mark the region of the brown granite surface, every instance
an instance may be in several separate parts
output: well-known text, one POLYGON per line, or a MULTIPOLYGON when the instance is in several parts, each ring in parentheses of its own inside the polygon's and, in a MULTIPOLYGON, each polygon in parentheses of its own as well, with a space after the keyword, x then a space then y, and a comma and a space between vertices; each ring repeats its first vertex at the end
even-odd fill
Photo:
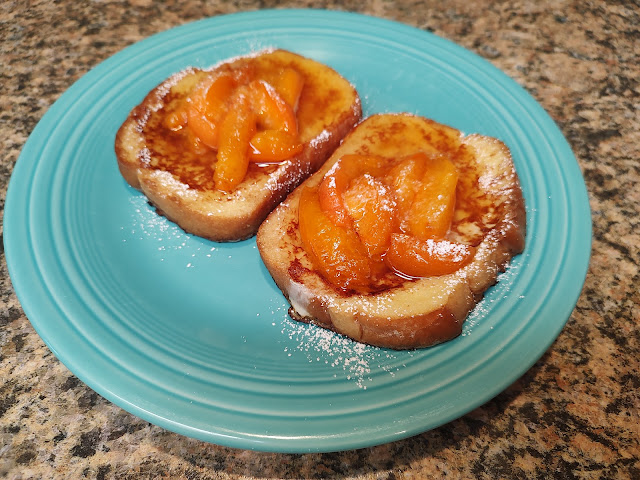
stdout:
POLYGON ((556 120, 575 152, 589 189, 594 225, 592 261, 583 292, 565 329, 544 356, 523 376, 492 401, 451 423, 413 438, 372 448, 331 454, 271 454, 229 449, 185 438, 134 417, 94 393, 58 362, 34 331, 14 295, 3 255, 0 265, 0 477, 13 479, 50 478, 176 478, 180 479, 275 478, 355 478, 360 479, 493 478, 640 478, 640 293, 640 227, 640 167, 640 4, 636 1, 421 1, 409 0, 276 2, 252 0, 222 1, 16 1, 0 2, 0 207, 4 206, 7 183, 22 146, 39 119, 66 89, 93 66, 132 43, 154 33, 207 16, 275 6, 317 7, 358 11, 403 22, 441 35, 483 56, 524 86, 556 120))

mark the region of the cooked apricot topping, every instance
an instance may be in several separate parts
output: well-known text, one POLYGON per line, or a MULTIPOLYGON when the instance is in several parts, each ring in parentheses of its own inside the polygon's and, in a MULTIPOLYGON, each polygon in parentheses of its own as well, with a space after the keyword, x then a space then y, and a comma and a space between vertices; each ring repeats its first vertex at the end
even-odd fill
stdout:
POLYGON ((218 125, 229 109, 227 103, 237 86, 236 80, 231 73, 226 72, 213 76, 209 76, 199 83, 188 99, 188 119, 187 124, 192 131, 204 144, 213 149, 218 149, 218 125))
POLYGON ((285 68, 273 76, 276 87, 259 78, 248 69, 229 70, 206 75, 174 110, 168 113, 164 120, 165 127, 176 132, 184 130, 183 134, 188 148, 198 155, 217 150, 217 161, 214 166, 214 181, 217 189, 229 192, 233 190, 244 180, 250 161, 261 163, 281 162, 301 153, 304 147, 298 136, 296 110, 304 83, 302 74, 291 68, 285 68))
POLYGON ((304 145, 299 141, 297 136, 289 132, 282 130, 264 130, 255 133, 250 142, 251 149, 250 152, 250 160, 255 162, 262 163, 280 162, 296 155, 302 152, 304 145))
POLYGON ((304 84, 304 78, 298 71, 292 68, 285 68, 280 73, 276 80, 274 82, 274 87, 286 103, 292 108, 294 112, 297 111, 299 101, 304 84))
POLYGON ((259 126, 265 130, 282 130, 297 134, 297 120, 294 112, 292 108, 278 93, 272 86, 265 81, 261 80, 250 82, 249 87, 251 91, 253 106, 254 110, 257 115, 259 126))
POLYGON ((408 215, 408 229, 411 234, 422 239, 443 237, 450 227, 455 207, 455 195, 458 176, 457 170, 451 161, 443 156, 430 157, 420 188, 415 193, 408 215))
POLYGON ((230 72, 224 72, 217 75, 213 76, 201 83, 198 89, 196 89, 196 95, 203 95, 205 115, 213 120, 218 120, 220 116, 219 112, 223 110, 229 98, 238 85, 238 79, 230 72))
POLYGON ((325 214, 319 204, 317 193, 317 188, 302 187, 299 205, 299 230, 304 248, 312 257, 316 266, 327 280, 341 288, 349 288, 360 285, 366 285, 370 282, 371 270, 371 263, 365 247, 360 241, 354 231, 334 224, 325 214))
POLYGON ((188 109, 188 122, 189 128, 193 134, 197 136, 202 143, 213 149, 217 149, 218 145, 218 124, 210 120, 201 112, 194 108, 188 109))
POLYGON ((445 237, 450 228, 455 208, 455 196, 458 174, 455 165, 446 156, 421 152, 397 159, 368 155, 346 155, 339 159, 324 176, 318 187, 304 192, 300 200, 299 222, 305 250, 311 253, 320 271, 335 285, 344 289, 354 286, 372 285, 381 274, 380 267, 387 264, 387 270, 409 277, 437 276, 453 273, 471 260, 475 252, 473 247, 448 241, 445 237))
POLYGON ((388 249, 392 233, 396 223, 395 203, 390 188, 370 175, 364 175, 353 181, 350 186, 343 194, 344 203, 347 211, 353 222, 354 229, 365 246, 370 257, 381 256, 388 249))
MULTIPOLYGON (((301 152, 303 145, 298 141, 297 120, 292 107, 283 98, 276 89, 265 81, 259 80, 249 83, 253 108, 257 116, 258 126, 261 130, 256 133, 251 141, 251 150, 250 155, 251 159, 257 162, 276 162, 285 160, 301 152)), ((295 92, 287 92, 291 95, 295 95, 295 92)))
POLYGON ((427 167, 428 157, 425 153, 417 153, 398 159, 396 163, 390 167, 383 180, 391 187, 394 193, 401 229, 408 230, 408 219, 410 210, 417 191, 419 189, 427 167))
POLYGON ((352 224, 352 220, 344 204, 343 198, 343 194, 352 180, 366 173, 376 176, 380 174, 388 163, 388 160, 380 156, 353 154, 342 156, 325 176, 319 187, 318 196, 323 210, 335 224, 345 227, 350 227, 352 224))
POLYGON ((214 172, 214 181, 216 188, 226 192, 233 191, 243 180, 248 169, 249 161, 249 144, 256 130, 256 119, 247 92, 239 89, 232 102, 229 110, 220 123, 220 138, 216 164, 214 172))
POLYGON ((185 133, 185 137, 186 143, 189 149, 194 153, 198 155, 203 155, 208 153, 212 150, 208 146, 204 144, 200 138, 190 129, 186 129, 185 133))
POLYGON ((178 131, 182 129, 187 123, 188 119, 188 107, 185 103, 181 103, 175 110, 171 112, 165 117, 164 122, 165 126, 169 129, 173 131, 178 131))
POLYGON ((432 239, 422 240, 410 235, 394 233, 391 238, 391 244, 386 254, 386 260, 393 269, 402 274, 414 277, 437 276, 453 273, 470 262, 475 251, 473 247, 448 241, 443 239, 438 240, 432 239))

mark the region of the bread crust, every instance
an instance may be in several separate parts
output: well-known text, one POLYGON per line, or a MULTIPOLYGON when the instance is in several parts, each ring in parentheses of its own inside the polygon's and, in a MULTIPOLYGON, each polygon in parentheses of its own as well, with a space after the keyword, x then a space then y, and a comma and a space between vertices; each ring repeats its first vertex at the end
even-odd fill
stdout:
POLYGON ((290 313, 295 320, 313 323, 367 344, 396 349, 422 348, 444 342, 459 335, 466 317, 505 268, 512 257, 524 249, 526 216, 524 202, 519 182, 508 148, 499 140, 475 134, 464 137, 457 131, 423 118, 407 114, 381 114, 367 118, 351 132, 322 168, 302 184, 316 186, 335 162, 346 153, 370 153, 388 156, 408 154, 423 149, 434 138, 422 133, 436 126, 444 128, 446 133, 458 135, 473 162, 465 175, 472 176, 483 198, 490 196, 494 205, 489 213, 473 221, 482 223, 484 234, 479 236, 474 232, 472 222, 464 219, 457 221, 452 237, 476 245, 476 254, 470 263, 453 274, 401 281, 390 288, 370 293, 345 292, 327 282, 317 271, 303 247, 297 227, 298 203, 302 186, 297 189, 269 215, 258 231, 257 244, 263 260, 274 280, 291 304, 290 313))
MULTIPOLYGON (((190 68, 173 75, 155 88, 131 112, 116 134, 115 149, 119 170, 128 184, 143 192, 157 211, 190 233, 216 241, 239 241, 253 236, 264 219, 297 185, 319 168, 339 144, 342 139, 360 119, 362 111, 359 97, 354 87, 330 67, 293 53, 282 50, 266 50, 251 55, 235 58, 205 70, 190 68), (157 135, 152 138, 151 125, 173 105, 187 94, 203 76, 214 70, 246 67, 266 69, 265 65, 292 66, 301 72, 305 78, 298 114, 300 138, 304 145, 302 152, 294 157, 268 168, 256 169, 232 192, 226 193, 215 189, 211 183, 203 182, 197 187, 160 165, 165 148, 171 148, 169 142, 165 145, 157 135)), ((198 175, 212 175, 215 156, 210 165, 200 167, 198 175)))

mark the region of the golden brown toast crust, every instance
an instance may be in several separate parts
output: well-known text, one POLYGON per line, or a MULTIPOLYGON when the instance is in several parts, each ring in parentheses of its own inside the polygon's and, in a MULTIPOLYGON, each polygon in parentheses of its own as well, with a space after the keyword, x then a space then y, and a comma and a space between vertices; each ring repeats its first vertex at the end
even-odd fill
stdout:
POLYGON ((216 241, 236 241, 251 237, 271 210, 278 204, 303 180, 319 168, 361 117, 361 105, 357 92, 349 82, 332 69, 310 59, 282 50, 269 50, 227 61, 207 70, 187 69, 172 76, 152 90, 139 105, 134 108, 117 133, 115 143, 115 150, 121 174, 131 186, 142 191, 158 211, 190 233, 216 241), (212 176, 215 155, 200 159, 194 158, 195 154, 170 142, 172 132, 158 127, 167 112, 174 108, 206 73, 218 69, 242 68, 247 66, 268 77, 269 69, 292 66, 303 74, 305 81, 297 113, 300 140, 305 144, 302 153, 276 165, 262 168, 252 167, 244 180, 234 192, 226 193, 216 190, 213 185, 212 176), (176 163, 167 169, 167 158, 177 158, 176 163), (181 165, 189 165, 189 171, 181 165))
POLYGON ((467 188, 467 193, 459 191, 455 217, 449 237, 475 245, 477 250, 471 263, 451 275, 399 281, 391 287, 379 292, 367 293, 343 292, 322 278, 303 249, 297 226, 298 201, 302 187, 297 189, 269 215, 258 231, 257 243, 264 262, 278 286, 292 305, 292 317, 330 329, 367 344, 398 349, 425 347, 449 340, 460 334, 464 320, 514 255, 523 251, 525 236, 525 207, 519 182, 507 147, 498 140, 478 135, 463 137, 458 131, 423 118, 406 114, 386 114, 371 116, 349 133, 340 146, 318 172, 305 181, 303 185, 317 185, 324 175, 339 158, 348 153, 369 153, 392 157, 428 150, 438 145, 443 135, 459 138, 464 154, 456 160, 460 175, 459 188, 467 188))

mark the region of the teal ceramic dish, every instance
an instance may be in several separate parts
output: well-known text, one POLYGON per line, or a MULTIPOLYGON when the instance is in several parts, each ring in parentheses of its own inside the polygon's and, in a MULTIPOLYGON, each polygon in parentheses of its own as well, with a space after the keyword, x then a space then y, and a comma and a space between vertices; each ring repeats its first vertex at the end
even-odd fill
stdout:
POLYGON ((591 240, 590 212, 583 178, 566 140, 544 110, 517 84, 481 58, 437 36, 393 22, 342 12, 278 10, 220 16, 181 26, 141 41, 98 65, 63 94, 40 121, 24 147, 11 178, 3 221, 6 257, 15 290, 28 318, 55 355, 80 379, 105 398, 147 421, 187 436, 231 447, 280 452, 334 451, 364 447, 408 437, 439 426, 461 416, 500 393, 533 365, 557 337, 575 306, 587 271, 591 240), (525 195, 528 226, 527 246, 467 320, 460 338, 430 349, 398 352, 361 345, 311 326, 294 323, 287 315, 288 305, 261 262, 254 239, 232 244, 217 244, 187 234, 152 211, 141 194, 130 188, 119 175, 113 150, 114 135, 128 113, 159 81, 188 66, 209 66, 226 58, 264 48, 280 46, 333 66, 358 88, 366 115, 378 112, 412 111, 460 129, 499 137, 510 147, 525 195))

